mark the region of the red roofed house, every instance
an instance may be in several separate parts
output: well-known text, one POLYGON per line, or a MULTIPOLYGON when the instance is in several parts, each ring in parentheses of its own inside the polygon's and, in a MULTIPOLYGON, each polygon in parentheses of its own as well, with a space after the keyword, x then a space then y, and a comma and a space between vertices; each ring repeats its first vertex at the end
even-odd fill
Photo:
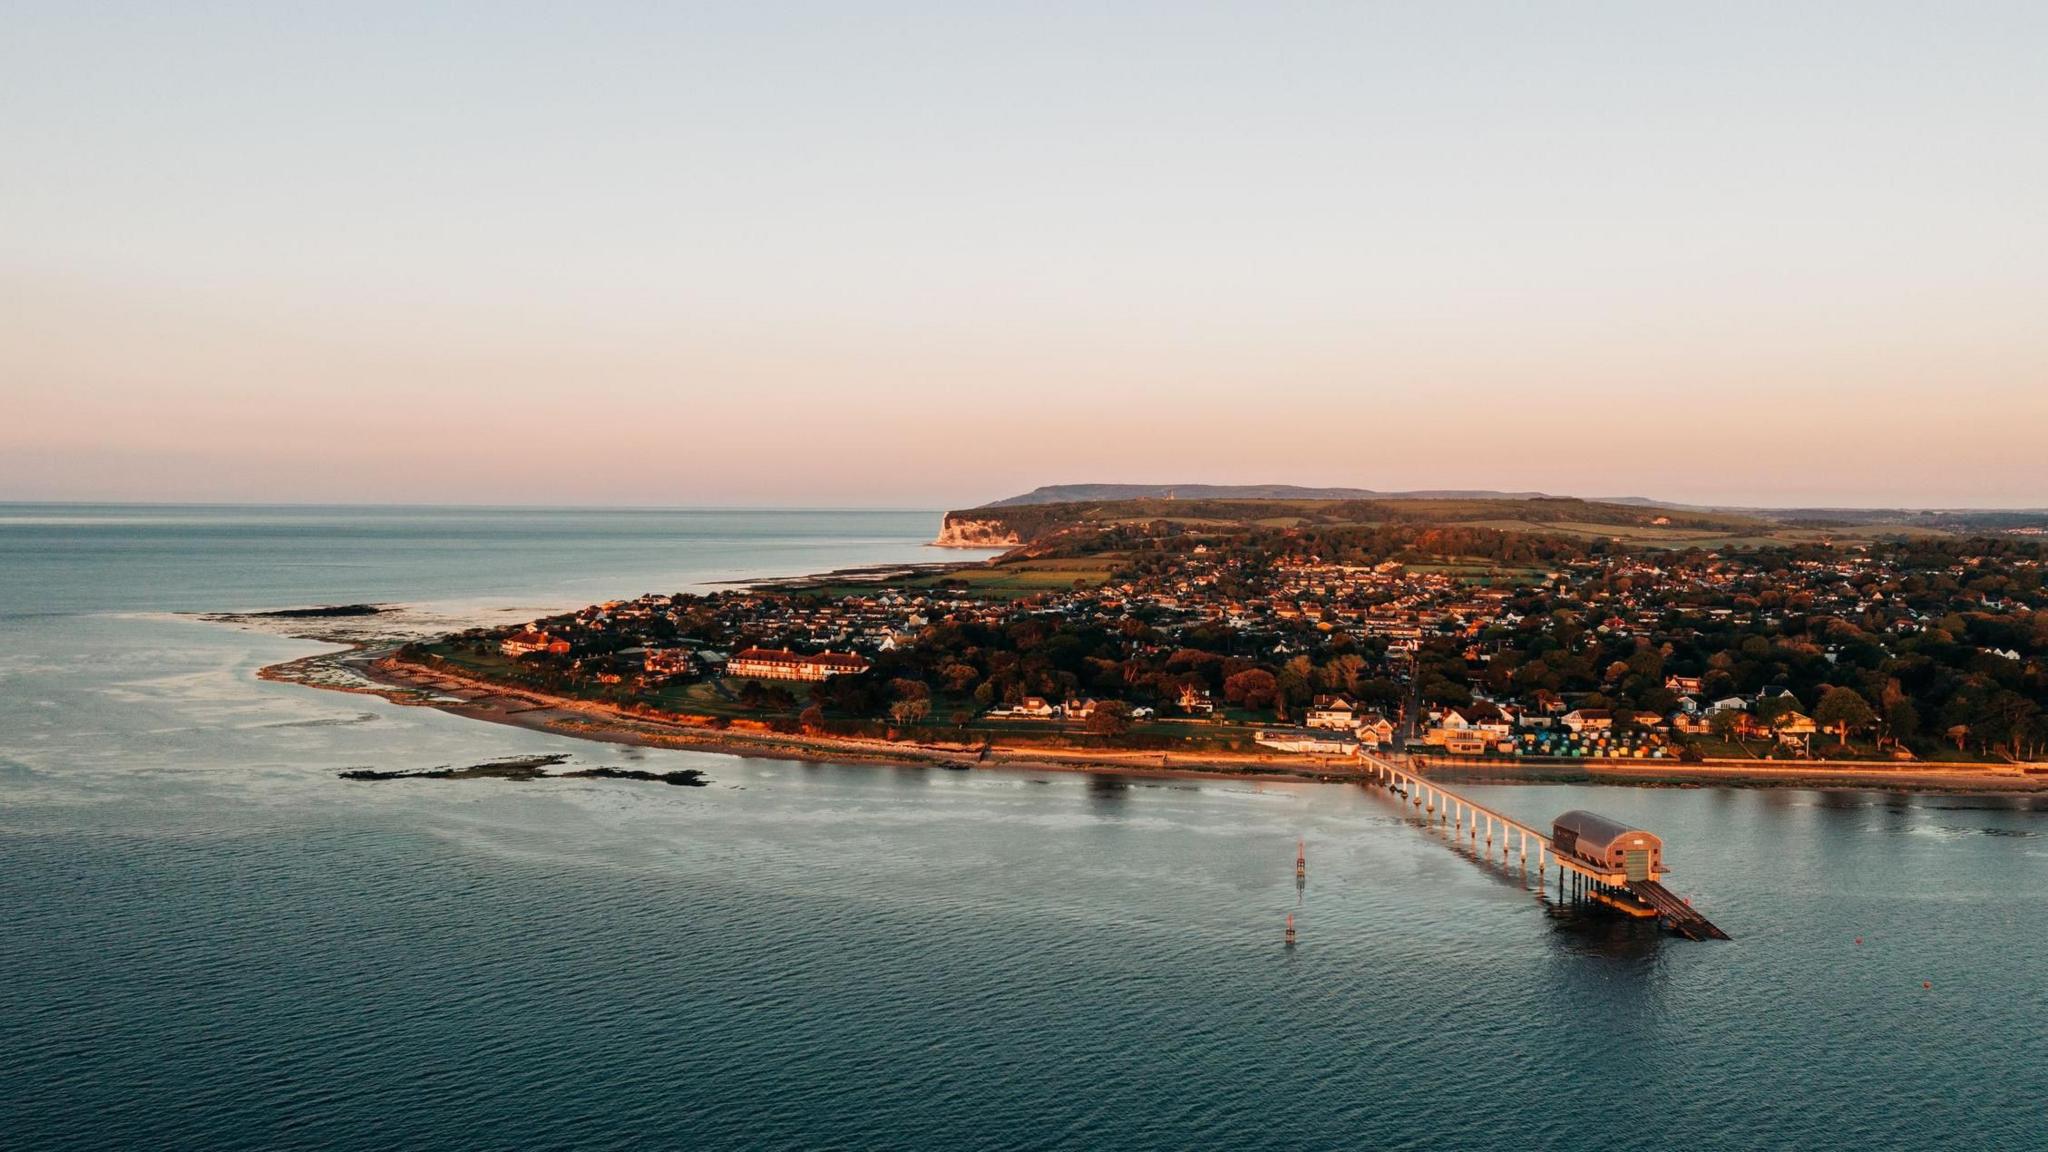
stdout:
POLYGON ((515 658, 535 653, 566 654, 572 648, 567 640, 555 637, 546 632, 527 629, 501 640, 500 649, 504 655, 515 658))

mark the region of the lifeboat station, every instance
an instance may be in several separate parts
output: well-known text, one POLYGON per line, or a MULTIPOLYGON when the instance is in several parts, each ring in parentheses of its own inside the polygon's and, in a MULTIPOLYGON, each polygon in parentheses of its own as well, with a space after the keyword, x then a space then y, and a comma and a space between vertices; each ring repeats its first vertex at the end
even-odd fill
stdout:
POLYGON ((1538 888, 1547 888, 1549 868, 1556 867, 1559 900, 1569 895, 1594 901, 1625 915, 1655 919, 1678 934, 1693 940, 1730 939, 1728 935, 1664 885, 1664 843, 1658 835, 1588 811, 1574 810, 1559 815, 1548 830, 1540 829, 1479 804, 1416 773, 1369 755, 1370 781, 1415 808, 1431 827, 1440 827, 1490 860, 1505 864, 1517 859, 1526 870, 1533 849, 1538 888))

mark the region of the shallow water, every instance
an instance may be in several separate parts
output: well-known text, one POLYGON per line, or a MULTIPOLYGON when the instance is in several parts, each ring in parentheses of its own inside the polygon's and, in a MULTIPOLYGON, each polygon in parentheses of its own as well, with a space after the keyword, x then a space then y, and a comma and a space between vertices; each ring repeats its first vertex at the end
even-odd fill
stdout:
POLYGON ((74 525, 0 508, 0 972, 0 1147, 1122 1147, 1240 1146, 1542 1148, 1588 1138, 1623 1148, 2041 1148, 2048 1074, 2048 822, 2030 801, 1839 792, 1496 787, 1469 790, 1532 822, 1584 805, 1665 835, 1678 888, 1737 937, 1731 944, 1694 944, 1545 901, 1524 876, 1461 856, 1381 796, 1355 788, 791 764, 588 744, 252 678, 256 667, 318 646, 153 613, 377 599, 492 604, 573 602, 733 576, 923 558, 935 515, 815 514, 762 527, 758 548, 726 516, 497 513, 409 528, 392 512, 60 510, 74 525), (707 769, 710 788, 590 780, 341 782, 343 767, 419 768, 555 750, 587 765, 707 769), (1296 837, 1310 846, 1306 885, 1291 874, 1296 837), (1280 946, 1290 910, 1301 944, 1280 946))

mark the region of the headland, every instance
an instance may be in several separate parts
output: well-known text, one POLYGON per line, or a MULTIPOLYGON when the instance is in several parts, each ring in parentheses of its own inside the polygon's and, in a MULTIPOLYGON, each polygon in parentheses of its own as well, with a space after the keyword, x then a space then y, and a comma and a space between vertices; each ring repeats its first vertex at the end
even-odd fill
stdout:
MULTIPOLYGON (((371 645, 266 669, 268 677, 365 691, 474 718, 586 739, 767 757, 970 768, 991 766, 1304 779, 1348 779, 1371 753, 1470 779, 1678 786, 1719 785, 1886 788, 1919 791, 2032 792, 2048 789, 2040 704, 2047 633, 2039 542, 2003 536, 1866 525, 1789 524, 1730 514, 1566 499, 1199 501, 1163 512, 1156 499, 1089 505, 1029 504, 948 514, 947 523, 989 523, 1025 542, 990 562, 887 566, 596 605, 507 627, 473 628, 398 645, 371 645)), ((300 624, 361 612, 348 607, 290 614, 300 624)))

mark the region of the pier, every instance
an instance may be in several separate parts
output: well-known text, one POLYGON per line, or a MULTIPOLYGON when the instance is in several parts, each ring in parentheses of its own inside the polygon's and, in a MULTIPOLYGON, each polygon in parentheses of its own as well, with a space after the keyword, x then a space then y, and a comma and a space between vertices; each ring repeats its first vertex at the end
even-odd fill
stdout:
POLYGON ((1558 895, 1600 897, 1621 907, 1631 903, 1656 915, 1660 921, 1690 940, 1731 938, 1662 884, 1661 841, 1647 833, 1630 830, 1587 812, 1565 813, 1552 828, 1556 835, 1475 802, 1457 792, 1374 755, 1361 754, 1370 783, 1386 788, 1418 812, 1430 827, 1440 827, 1488 862, 1517 863, 1526 870, 1533 851, 1539 889, 1547 889, 1549 869, 1556 868, 1558 895), (1579 827, 1585 827, 1587 835, 1630 834, 1631 844, 1594 856, 1578 849, 1579 827))

